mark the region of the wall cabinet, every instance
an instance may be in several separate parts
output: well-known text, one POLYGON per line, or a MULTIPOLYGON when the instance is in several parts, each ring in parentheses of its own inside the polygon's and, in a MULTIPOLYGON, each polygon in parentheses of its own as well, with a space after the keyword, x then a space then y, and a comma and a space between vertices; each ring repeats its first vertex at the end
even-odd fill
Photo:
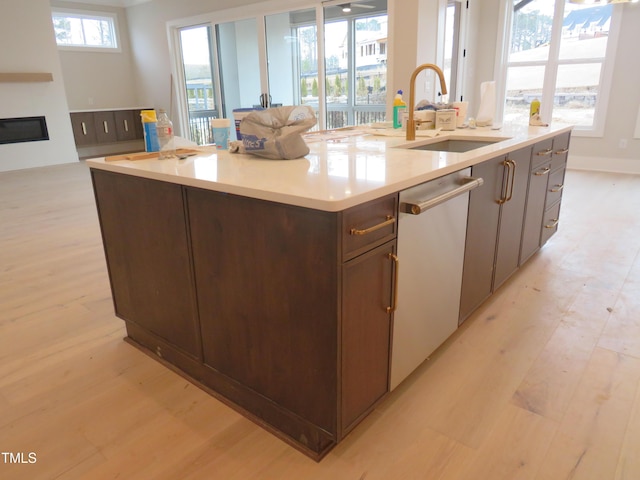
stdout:
POLYGON ((469 210, 467 222, 467 239, 465 247, 460 314, 459 320, 460 324, 505 281, 519 266, 520 247, 531 157, 531 146, 513 152, 508 155, 495 158, 472 167, 472 176, 484 178, 484 186, 471 191, 469 199, 469 210))
POLYGON ((397 194, 342 212, 325 212, 97 170, 92 172, 116 312, 126 323, 129 341, 162 358, 187 376, 314 459, 323 456, 366 416, 388 391, 396 226, 397 194))

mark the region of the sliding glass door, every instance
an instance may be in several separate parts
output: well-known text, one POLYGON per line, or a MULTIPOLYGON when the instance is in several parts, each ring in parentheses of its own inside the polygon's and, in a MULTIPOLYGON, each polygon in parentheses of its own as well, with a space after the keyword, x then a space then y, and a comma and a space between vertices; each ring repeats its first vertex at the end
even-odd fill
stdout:
MULTIPOLYGON (((241 108, 252 108, 260 105, 260 98, 262 90, 260 73, 261 69, 259 52, 260 44, 257 28, 257 19, 252 18, 248 19, 216 25, 217 37, 217 51, 221 83, 222 100, 224 107, 224 117, 233 120, 233 110, 241 108)), ((231 135, 235 139, 235 131, 231 135)))
POLYGON ((362 0, 350 4, 351 12, 345 12, 345 5, 333 5, 261 15, 232 21, 180 27, 178 33, 182 77, 181 118, 187 119, 190 138, 200 144, 211 143, 209 119, 220 117, 234 119, 233 109, 295 105, 309 105, 316 111, 319 129, 361 124, 384 120, 386 110, 387 0, 362 0))
POLYGON ((188 122, 188 138, 199 144, 212 143, 211 132, 209 127, 209 119, 221 117, 220 104, 217 94, 215 71, 213 67, 212 45, 212 27, 207 25, 196 26, 180 29, 179 34, 182 72, 184 80, 183 91, 186 106, 188 122))

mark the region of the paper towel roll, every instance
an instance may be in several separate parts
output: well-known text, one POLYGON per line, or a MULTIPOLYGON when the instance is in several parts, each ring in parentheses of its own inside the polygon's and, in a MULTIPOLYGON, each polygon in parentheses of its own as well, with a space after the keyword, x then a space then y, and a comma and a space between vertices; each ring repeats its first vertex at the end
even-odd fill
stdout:
POLYGON ((481 89, 480 107, 476 119, 476 124, 479 126, 488 126, 492 125, 495 114, 496 104, 495 81, 481 82, 481 89))

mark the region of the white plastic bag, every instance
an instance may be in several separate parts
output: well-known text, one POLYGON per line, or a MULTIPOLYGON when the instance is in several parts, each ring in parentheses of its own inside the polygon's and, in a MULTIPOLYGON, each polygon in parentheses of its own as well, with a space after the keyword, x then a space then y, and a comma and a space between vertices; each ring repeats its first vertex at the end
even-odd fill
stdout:
POLYGON ((309 153, 309 148, 300 134, 308 130, 316 124, 316 119, 313 109, 307 106, 285 106, 252 112, 240 121, 240 131, 242 138, 242 147, 241 152, 248 153, 271 159, 294 159, 302 157, 309 153))

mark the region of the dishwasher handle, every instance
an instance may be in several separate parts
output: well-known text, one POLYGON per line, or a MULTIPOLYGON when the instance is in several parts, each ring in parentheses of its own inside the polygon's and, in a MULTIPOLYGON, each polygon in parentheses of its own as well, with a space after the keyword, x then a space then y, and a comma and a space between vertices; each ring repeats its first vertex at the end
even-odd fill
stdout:
POLYGON ((483 178, 463 177, 461 180, 462 184, 458 187, 435 197, 415 203, 403 202, 400 206, 400 210, 405 213, 416 215, 418 215, 429 209, 441 204, 455 197, 470 191, 484 184, 483 178))

